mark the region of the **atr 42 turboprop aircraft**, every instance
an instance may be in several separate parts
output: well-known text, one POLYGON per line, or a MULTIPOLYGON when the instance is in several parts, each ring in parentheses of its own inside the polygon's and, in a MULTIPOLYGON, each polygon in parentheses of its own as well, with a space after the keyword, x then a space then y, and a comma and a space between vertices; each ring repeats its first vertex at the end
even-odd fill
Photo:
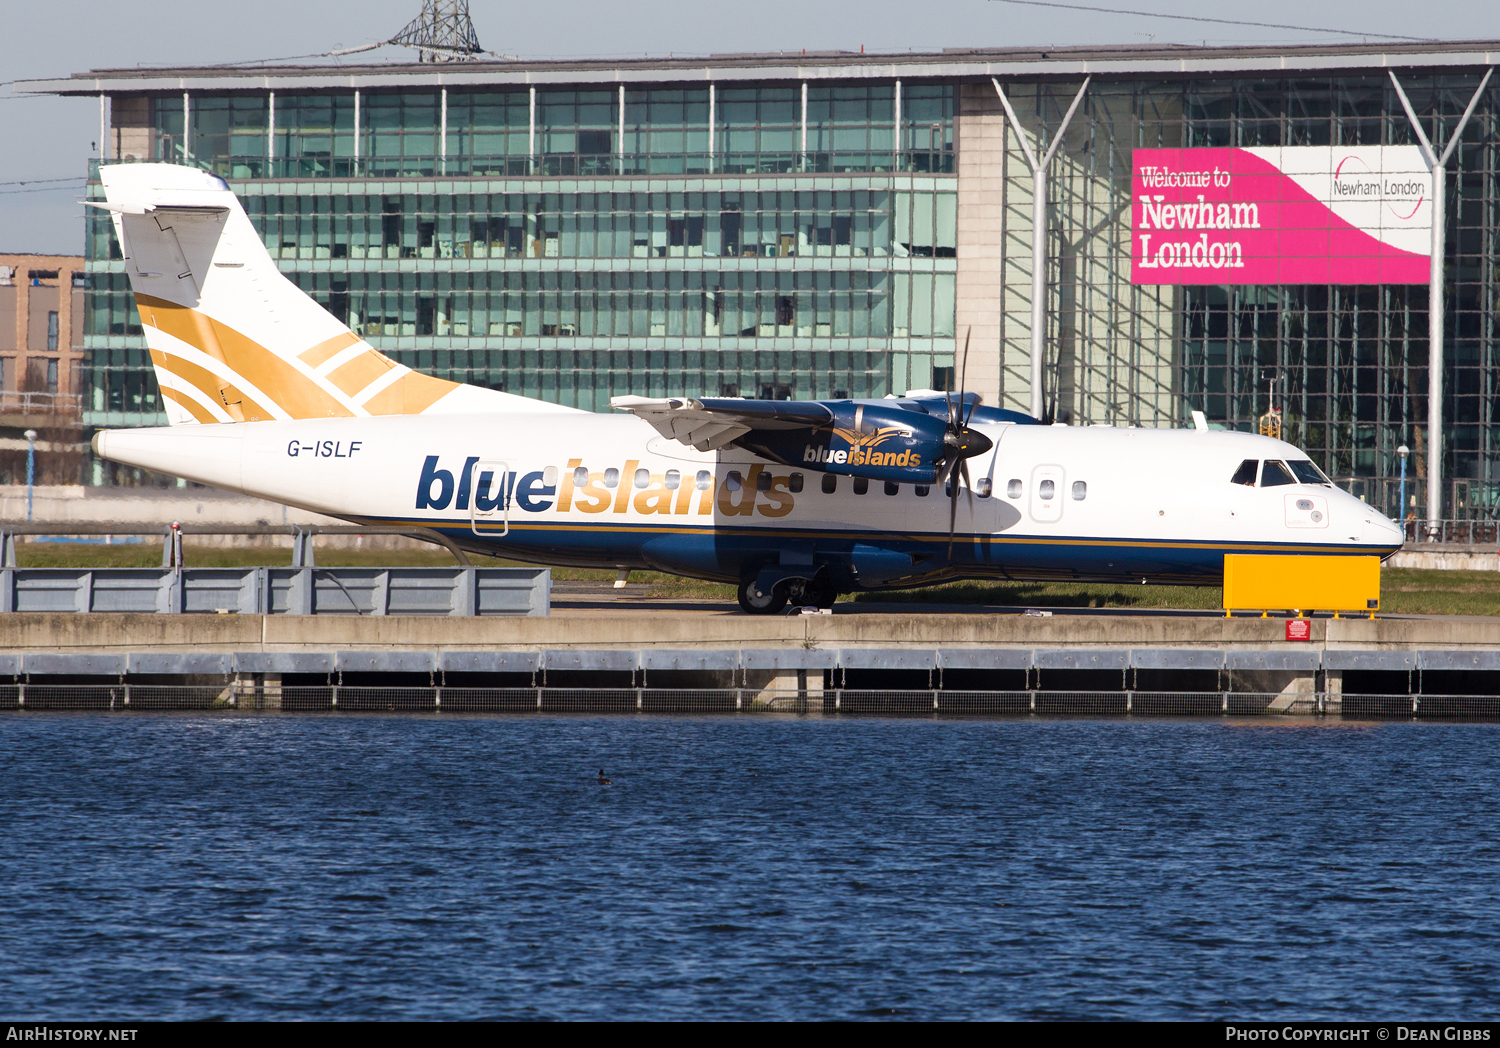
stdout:
POLYGON ((1299 449, 1277 440, 1238 432, 1043 425, 1028 415, 981 406, 975 396, 931 392, 868 402, 618 397, 613 415, 594 414, 421 374, 384 357, 282 276, 224 180, 176 165, 129 164, 100 169, 120 244, 171 426, 100 432, 93 445, 101 457, 361 523, 433 529, 467 550, 545 564, 655 570, 737 584, 745 611, 768 614, 787 604, 831 606, 837 594, 961 578, 1059 579, 1212 584, 1221 581, 1226 553, 1392 554, 1403 542, 1399 527, 1331 483, 1299 449))

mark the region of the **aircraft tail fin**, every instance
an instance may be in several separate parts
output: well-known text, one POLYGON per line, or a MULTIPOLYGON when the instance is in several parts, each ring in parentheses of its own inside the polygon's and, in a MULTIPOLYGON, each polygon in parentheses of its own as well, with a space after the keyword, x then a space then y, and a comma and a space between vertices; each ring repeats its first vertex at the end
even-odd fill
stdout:
POLYGON ((100 167, 107 208, 111 213, 170 423, 182 424, 401 414, 513 411, 568 411, 572 409, 421 374, 385 356, 280 273, 233 192, 222 179, 194 168, 167 164, 119 164, 100 167))

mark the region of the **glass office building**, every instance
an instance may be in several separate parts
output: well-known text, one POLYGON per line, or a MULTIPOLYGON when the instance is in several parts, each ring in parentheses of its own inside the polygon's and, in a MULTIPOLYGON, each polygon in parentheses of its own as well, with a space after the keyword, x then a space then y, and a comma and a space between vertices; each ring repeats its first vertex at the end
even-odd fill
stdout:
MULTIPOLYGON (((1287 434, 1342 483, 1394 515, 1400 444, 1415 450, 1407 491, 1425 500, 1419 463, 1427 441, 1427 286, 1149 286, 1130 282, 1131 151, 1136 147, 1403 144, 1416 141, 1388 75, 1394 69, 1432 140, 1444 143, 1500 45, 1429 43, 1276 48, 1117 47, 873 55, 838 53, 602 61, 102 70, 17 89, 99 97, 109 160, 159 160, 203 166, 230 180, 283 272, 388 355, 428 373, 601 411, 616 394, 860 398, 955 385, 962 345, 971 341, 967 382, 990 402, 1025 410, 1030 402, 1032 175, 994 87, 1003 86, 1033 147, 1046 147, 1085 76, 1090 83, 1050 172, 1048 231, 1046 401, 1056 418, 1076 424, 1180 426, 1198 409, 1215 425, 1251 429, 1273 403, 1283 410, 1287 434)), ((1445 427, 1448 516, 1500 516, 1500 81, 1490 82, 1449 165, 1445 427)), ((163 419, 122 261, 105 217, 89 224, 86 395, 91 426, 153 424, 163 419)))

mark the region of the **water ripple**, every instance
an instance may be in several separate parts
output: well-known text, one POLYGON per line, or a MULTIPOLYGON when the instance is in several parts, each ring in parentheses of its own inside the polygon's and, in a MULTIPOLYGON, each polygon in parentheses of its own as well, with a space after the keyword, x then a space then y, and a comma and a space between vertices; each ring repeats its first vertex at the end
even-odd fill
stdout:
POLYGON ((1493 892, 1500 850, 1500 727, 1481 725, 1302 726, 1295 730, 1223 722, 963 721, 666 718, 199 717, 97 715, 0 717, 1 815, 0 997, 25 1018, 510 1018, 1487 1019, 1500 1006, 1500 908, 1493 892), (594 784, 601 765, 615 785, 594 784))

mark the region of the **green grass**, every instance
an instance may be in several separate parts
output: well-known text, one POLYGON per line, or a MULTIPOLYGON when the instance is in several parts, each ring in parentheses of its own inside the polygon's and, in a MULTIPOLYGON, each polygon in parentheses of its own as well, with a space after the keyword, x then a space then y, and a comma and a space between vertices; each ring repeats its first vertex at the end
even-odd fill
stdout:
POLYGON ((853 599, 863 602, 959 604, 1013 606, 1041 608, 1117 608, 1216 609, 1222 607, 1220 587, 1182 587, 1153 585, 962 581, 912 589, 857 594, 853 599))
MULTIPOLYGON (((1218 587, 1135 586, 1114 584, 977 582, 965 581, 887 593, 856 594, 854 600, 880 602, 979 604, 1044 608, 1119 608, 1213 610, 1222 609, 1222 590, 1218 587)), ((1385 569, 1382 573, 1381 611, 1388 614, 1500 616, 1500 572, 1385 569)))
MULTIPOLYGON (((1220 588, 1117 584, 988 582, 964 581, 905 590, 858 594, 843 599, 876 603, 990 605, 1048 608, 1124 608, 1214 610, 1222 607, 1220 588)), ((1500 572, 1387 569, 1382 572, 1382 610, 1389 614, 1416 614, 1500 616, 1500 572)), ((158 567, 162 558, 161 544, 88 545, 20 542, 17 559, 24 567, 158 567)), ((376 550, 321 548, 315 551, 319 567, 450 566, 455 561, 442 549, 376 550)), ((185 560, 192 567, 289 566, 290 548, 226 548, 186 545, 185 560)), ((651 599, 700 599, 734 601, 734 587, 639 570, 630 574, 631 585, 645 585, 651 599)), ((553 568, 554 581, 613 582, 614 571, 571 568, 553 568)), ((507 566, 515 562, 472 555, 471 560, 476 566, 507 566)))
POLYGON ((1381 610, 1393 614, 1424 614, 1494 616, 1500 615, 1500 572, 1419 570, 1415 569, 1385 569, 1382 574, 1381 610))

